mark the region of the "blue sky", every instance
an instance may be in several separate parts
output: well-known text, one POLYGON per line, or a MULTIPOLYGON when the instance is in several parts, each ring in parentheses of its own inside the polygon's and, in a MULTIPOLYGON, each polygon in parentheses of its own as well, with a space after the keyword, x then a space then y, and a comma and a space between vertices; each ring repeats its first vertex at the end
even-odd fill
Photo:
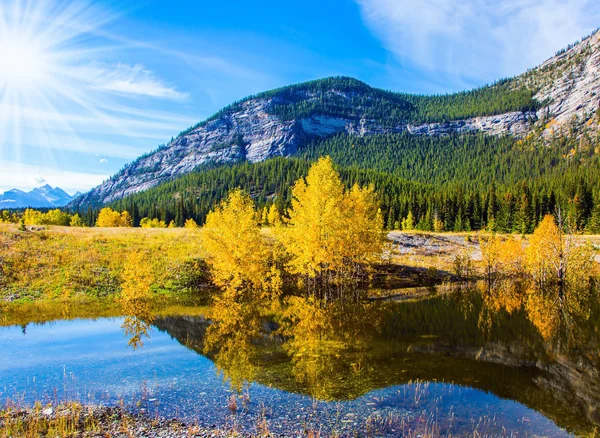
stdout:
POLYGON ((141 154, 151 150, 231 102, 254 93, 288 84, 332 75, 350 75, 380 88, 419 93, 443 93, 476 87, 503 77, 518 74, 550 57, 557 50, 582 37, 600 25, 600 2, 593 0, 420 0, 343 0, 284 2, 149 0, 139 2, 66 0, 1 0, 0 11, 0 83, 0 192, 15 187, 27 190, 45 183, 60 186, 70 192, 91 188, 141 154))

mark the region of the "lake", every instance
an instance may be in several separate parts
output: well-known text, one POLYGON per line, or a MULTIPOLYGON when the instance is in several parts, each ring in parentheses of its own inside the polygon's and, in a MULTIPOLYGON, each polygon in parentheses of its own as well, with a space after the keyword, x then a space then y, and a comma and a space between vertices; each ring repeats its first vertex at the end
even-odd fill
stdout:
POLYGON ((342 436, 455 435, 557 436, 590 433, 598 425, 600 400, 598 369, 597 326, 592 321, 574 336, 545 339, 525 312, 486 308, 486 299, 478 292, 464 290, 447 292, 434 291, 424 297, 401 302, 385 301, 333 307, 323 314, 310 310, 302 313, 316 319, 285 324, 277 319, 262 321, 263 334, 251 340, 223 340, 221 350, 204 353, 208 320, 192 307, 178 306, 175 312, 161 312, 161 306, 152 307, 153 317, 135 322, 136 315, 113 315, 100 305, 97 316, 89 305, 83 318, 77 312, 45 322, 11 324, 10 316, 0 328, 0 397, 26 405, 38 400, 51 402, 70 400, 109 405, 122 403, 133 411, 168 417, 177 417, 193 423, 255 433, 268 429, 273 434, 298 436, 319 431, 322 437, 337 434, 342 436), (144 333, 132 345, 132 326, 144 333))

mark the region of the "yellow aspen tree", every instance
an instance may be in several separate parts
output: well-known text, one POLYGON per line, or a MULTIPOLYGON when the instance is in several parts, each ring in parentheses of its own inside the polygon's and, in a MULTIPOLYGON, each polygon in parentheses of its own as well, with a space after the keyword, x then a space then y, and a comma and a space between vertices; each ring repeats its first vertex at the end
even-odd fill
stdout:
POLYGON ((132 227, 133 225, 133 221, 131 216, 127 211, 123 211, 120 216, 120 226, 123 227, 132 227))
POLYGON ((500 270, 500 260, 501 244, 500 237, 494 233, 483 236, 480 236, 480 247, 482 254, 482 264, 484 276, 490 286, 493 284, 500 270))
POLYGON ((78 213, 75 213, 72 217, 69 225, 72 227, 84 227, 85 225, 82 218, 81 217, 78 213))
POLYGON ((409 212, 407 216, 407 217, 402 220, 402 230, 405 231, 409 231, 414 230, 414 217, 411 210, 409 212))
POLYGON ((122 226, 122 217, 120 213, 115 211, 108 207, 104 207, 99 213, 96 223, 96 227, 118 227, 122 226))
POLYGON ((163 221, 158 219, 158 218, 151 219, 147 218, 143 218, 140 222, 140 226, 143 228, 167 228, 167 224, 163 221))
POLYGON ((530 238, 525 257, 526 269, 538 287, 542 287, 550 282, 561 281, 564 279, 566 256, 563 234, 557 225, 552 215, 546 215, 540 223, 530 238))
POLYGON ((27 208, 24 213, 23 216, 23 220, 26 226, 27 225, 38 225, 42 223, 42 213, 36 210, 30 209, 32 208, 27 208))
POLYGON ((536 326, 543 326, 543 334, 551 334, 558 325, 559 317, 570 319, 573 315, 585 319, 589 318, 589 311, 594 292, 593 283, 591 279, 594 263, 595 251, 591 245, 577 243, 572 236, 565 235, 560 227, 556 223, 553 216, 547 215, 538 226, 529 240, 529 245, 526 250, 526 269, 531 279, 532 284, 528 291, 528 302, 526 306, 530 317, 536 326), (553 312, 550 316, 547 312, 553 312), (551 320, 555 322, 550 325, 551 320))
POLYGON ((268 211, 266 206, 264 206, 262 211, 261 222, 262 226, 267 226, 269 225, 268 216, 268 211))
POLYGON ((298 180, 292 189, 292 204, 288 213, 290 218, 285 221, 286 227, 280 228, 278 233, 286 251, 291 257, 289 264, 290 271, 301 276, 308 290, 313 293, 318 292, 326 298, 330 295, 330 286, 337 290, 338 297, 345 283, 355 283, 363 268, 381 255, 383 247, 383 220, 378 211, 373 188, 362 188, 355 186, 346 192, 329 156, 318 160, 310 169, 306 178, 298 180))
POLYGON ((310 169, 306 178, 297 181, 292 190, 292 202, 286 227, 283 234, 282 239, 288 253, 292 255, 290 266, 292 272, 306 276, 313 279, 327 271, 339 269, 343 266, 343 256, 342 249, 344 220, 341 206, 343 199, 343 186, 338 174, 334 169, 331 158, 327 157, 318 160, 310 169))
POLYGON ((260 232, 259 220, 252 198, 240 190, 235 188, 221 204, 208 214, 202 235, 203 245, 207 253, 207 261, 211 269, 215 283, 222 288, 231 288, 239 290, 247 288, 256 289, 261 289, 270 277, 270 250, 266 244, 260 232))
POLYGON ((273 203, 269 209, 267 220, 268 218, 268 223, 273 226, 279 225, 281 223, 281 219, 279 211, 275 204, 274 205, 273 203))
POLYGON ((194 219, 189 218, 185 221, 184 228, 191 229, 197 229, 198 227, 198 225, 194 219))

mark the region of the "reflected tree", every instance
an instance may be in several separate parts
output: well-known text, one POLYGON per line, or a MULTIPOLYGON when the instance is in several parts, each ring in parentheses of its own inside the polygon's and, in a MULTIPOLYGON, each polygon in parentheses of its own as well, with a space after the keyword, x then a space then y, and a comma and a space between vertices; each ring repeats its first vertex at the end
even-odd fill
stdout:
POLYGON ((135 349, 143 346, 143 339, 149 336, 149 331, 154 318, 151 309, 151 287, 154 281, 154 275, 152 267, 152 254, 141 251, 130 252, 125 261, 123 271, 121 275, 122 287, 120 300, 125 316, 122 327, 126 335, 131 337, 128 341, 128 345, 135 349))
POLYGON ((527 293, 526 309, 533 324, 537 327, 544 338, 548 339, 566 335, 567 340, 573 340, 577 322, 589 320, 591 306, 597 296, 597 291, 593 280, 595 251, 591 244, 577 242, 572 235, 565 234, 561 222, 557 224, 553 216, 548 215, 542 221, 531 237, 526 252, 525 266, 531 280, 527 293))

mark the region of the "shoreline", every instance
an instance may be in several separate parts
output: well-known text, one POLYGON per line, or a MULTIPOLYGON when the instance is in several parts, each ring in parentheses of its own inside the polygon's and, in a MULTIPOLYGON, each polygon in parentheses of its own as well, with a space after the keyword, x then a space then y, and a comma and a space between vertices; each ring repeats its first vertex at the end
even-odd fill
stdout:
POLYGON ((82 438, 93 437, 138 437, 142 436, 148 438, 186 438, 190 437, 205 438, 210 437, 214 438, 235 436, 240 437, 260 436, 245 434, 238 431, 203 427, 186 423, 176 418, 169 419, 160 417, 152 418, 144 413, 133 413, 122 407, 117 406, 85 405, 75 402, 61 404, 54 406, 38 404, 29 408, 3 408, 0 412, 0 436, 35 436, 44 437, 65 436, 82 438))

